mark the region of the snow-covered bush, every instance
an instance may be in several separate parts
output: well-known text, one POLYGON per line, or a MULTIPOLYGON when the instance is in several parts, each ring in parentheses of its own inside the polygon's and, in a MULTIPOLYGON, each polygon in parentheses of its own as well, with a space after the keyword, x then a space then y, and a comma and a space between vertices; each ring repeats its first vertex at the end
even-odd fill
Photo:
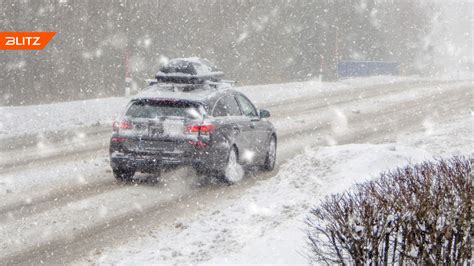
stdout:
POLYGON ((472 167, 473 158, 455 157, 448 160, 440 160, 412 165, 381 174, 380 178, 361 184, 342 194, 328 196, 318 207, 312 209, 307 219, 309 244, 311 248, 310 259, 319 262, 362 265, 371 263, 382 264, 466 264, 472 259, 472 206, 474 198, 472 167))

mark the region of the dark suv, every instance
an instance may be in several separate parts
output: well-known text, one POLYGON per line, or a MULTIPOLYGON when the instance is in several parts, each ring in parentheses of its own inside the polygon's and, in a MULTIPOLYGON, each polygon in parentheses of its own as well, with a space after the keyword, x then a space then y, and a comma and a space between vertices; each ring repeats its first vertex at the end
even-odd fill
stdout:
POLYGON ((186 76, 177 72, 172 75, 166 74, 166 82, 160 81, 160 77, 144 91, 132 99, 119 119, 114 124, 110 147, 111 166, 115 177, 121 181, 130 181, 136 171, 147 172, 156 172, 166 167, 185 165, 192 165, 199 174, 207 173, 221 177, 231 183, 241 178, 243 165, 261 166, 264 170, 272 170, 275 164, 276 156, 277 135, 272 123, 266 119, 271 115, 267 110, 258 110, 246 96, 232 89, 228 82, 217 80, 192 76, 192 83, 186 83, 186 76), (180 77, 172 83, 170 77, 180 77))

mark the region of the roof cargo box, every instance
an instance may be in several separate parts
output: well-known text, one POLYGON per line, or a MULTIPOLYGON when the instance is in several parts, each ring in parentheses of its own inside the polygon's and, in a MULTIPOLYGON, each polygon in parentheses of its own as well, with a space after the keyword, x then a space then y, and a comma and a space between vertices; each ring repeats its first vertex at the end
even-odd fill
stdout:
POLYGON ((221 81, 222 77, 225 76, 223 72, 219 70, 206 59, 202 59, 195 57, 189 58, 179 58, 170 60, 167 64, 161 66, 155 77, 158 82, 171 83, 180 83, 195 84, 202 83, 206 81, 211 81, 216 82, 221 81))

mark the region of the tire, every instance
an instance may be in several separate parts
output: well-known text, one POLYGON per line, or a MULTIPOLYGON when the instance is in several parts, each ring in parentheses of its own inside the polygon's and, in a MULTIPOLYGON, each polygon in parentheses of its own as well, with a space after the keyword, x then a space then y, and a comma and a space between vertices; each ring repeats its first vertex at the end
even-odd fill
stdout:
POLYGON ((133 169, 113 169, 113 174, 117 181, 124 182, 131 182, 133 177, 135 173, 135 170, 133 169))
POLYGON ((160 181, 161 174, 162 170, 160 169, 159 169, 150 173, 150 174, 147 178, 146 182, 149 184, 154 185, 158 184, 160 181))
POLYGON ((262 167, 264 171, 272 171, 274 168, 276 160, 276 158, 277 144, 275 135, 272 135, 270 139, 268 148, 266 156, 265 161, 262 167))
POLYGON ((209 175, 211 171, 207 168, 200 164, 193 164, 192 166, 195 171, 197 176, 209 175))
POLYGON ((240 164, 239 164, 237 148, 234 145, 230 150, 227 158, 227 162, 225 167, 223 170, 223 179, 229 184, 233 184, 238 182, 242 179, 244 175, 244 171, 240 164))
POLYGON ((148 184, 153 185, 155 185, 159 183, 160 181, 160 180, 159 176, 154 176, 154 175, 152 176, 147 178, 147 180, 148 184))

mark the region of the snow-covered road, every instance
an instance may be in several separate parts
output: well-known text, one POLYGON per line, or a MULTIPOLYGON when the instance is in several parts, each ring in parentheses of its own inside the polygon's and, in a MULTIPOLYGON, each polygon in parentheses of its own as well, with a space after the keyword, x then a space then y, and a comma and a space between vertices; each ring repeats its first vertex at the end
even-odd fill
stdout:
MULTIPOLYGON (((9 263, 67 263, 72 261, 86 263, 97 262, 116 263, 128 258, 130 263, 170 263, 227 262, 226 255, 244 250, 246 244, 267 237, 259 222, 268 229, 273 218, 276 226, 301 215, 309 203, 290 196, 296 194, 282 178, 293 172, 298 175, 308 175, 313 170, 325 173, 324 169, 315 170, 310 159, 306 166, 296 165, 293 158, 309 147, 339 145, 353 143, 368 143, 375 144, 395 141, 405 134, 418 131, 431 131, 455 117, 469 117, 473 101, 473 82, 403 80, 385 81, 343 83, 330 86, 314 82, 240 88, 261 106, 269 109, 279 135, 278 164, 283 173, 277 169, 271 173, 252 172, 240 183, 230 187, 219 184, 200 184, 191 169, 185 168, 165 173, 158 185, 152 186, 144 182, 137 185, 120 185, 115 183, 108 167, 106 144, 108 134, 102 129, 66 140, 37 142, 23 150, 16 147, 2 149, 0 155, 2 169, 0 173, 0 260, 9 263), (270 198, 271 193, 265 193, 265 184, 271 184, 274 178, 280 186, 275 196, 275 208, 263 209, 255 198, 261 193, 270 198), (289 187, 288 204, 284 204, 284 186, 289 187), (183 242, 180 249, 174 237, 183 242), (239 230, 243 230, 243 236, 237 236, 239 230), (228 214, 234 207, 235 215, 228 214), (247 211, 240 214, 243 205, 247 211), (249 237, 259 233, 261 237, 249 237), (147 247, 159 250, 155 253, 147 247), (220 229, 219 223, 227 225, 220 229), (285 98, 285 87, 289 93, 285 98)), ((333 169, 327 168, 326 175, 314 182, 307 181, 296 186, 317 190, 330 184, 344 188, 351 184, 329 182, 333 169)), ((317 158, 318 163, 324 162, 324 150, 306 157, 317 158)), ((457 140, 472 149, 472 139, 460 136, 457 140)), ((392 146, 387 145, 374 160, 382 158, 392 146)), ((355 151, 365 154, 373 152, 359 147, 355 151)), ((240 257, 236 255, 230 262, 237 262, 240 257)), ((330 154, 326 154, 328 159, 335 160, 330 154)), ((65 130, 56 126, 55 130, 65 130)), ((321 194, 325 191, 312 191, 321 194)))

